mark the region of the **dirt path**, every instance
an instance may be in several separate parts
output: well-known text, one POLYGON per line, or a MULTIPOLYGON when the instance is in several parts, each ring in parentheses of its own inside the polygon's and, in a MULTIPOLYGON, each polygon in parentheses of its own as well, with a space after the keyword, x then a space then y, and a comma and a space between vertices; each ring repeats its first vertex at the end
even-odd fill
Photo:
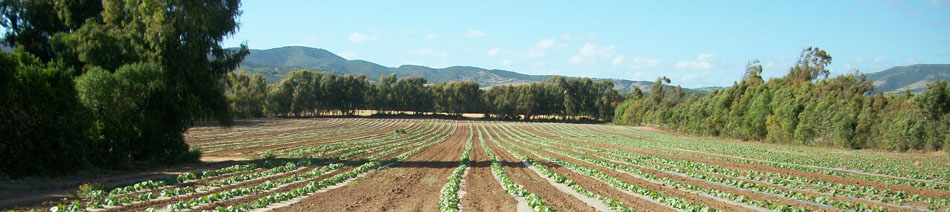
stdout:
MULTIPOLYGON (((552 171, 561 175, 592 192, 603 196, 609 198, 623 202, 625 206, 632 208, 635 211, 676 211, 664 205, 661 205, 623 192, 609 185, 587 176, 581 175, 566 168, 542 159, 528 152, 519 149, 518 152, 533 158, 537 162, 543 163, 552 171)), ((504 145, 511 145, 509 142, 504 145)))
POLYGON ((300 203, 277 209, 276 211, 423 211, 438 211, 439 200, 442 186, 447 182, 447 178, 458 165, 460 155, 464 150, 466 141, 469 135, 468 122, 464 121, 458 123, 455 133, 441 143, 420 152, 377 172, 371 173, 350 183, 344 187, 308 196, 300 203))
POLYGON ((473 147, 470 153, 470 165, 467 176, 464 179, 465 183, 462 186, 461 190, 467 194, 461 198, 461 209, 465 211, 488 211, 492 212, 511 211, 516 211, 518 202, 509 195, 494 178, 490 168, 491 162, 480 143, 480 140, 477 135, 473 143, 473 147))
MULTIPOLYGON (((497 156, 497 160, 501 163, 513 182, 523 186, 529 191, 540 196, 547 204, 557 211, 597 211, 594 208, 574 197, 560 191, 544 179, 544 177, 539 175, 522 163, 521 160, 515 157, 489 140, 486 144, 497 156)), ((494 131, 490 126, 488 134, 496 135, 497 131, 494 131)))

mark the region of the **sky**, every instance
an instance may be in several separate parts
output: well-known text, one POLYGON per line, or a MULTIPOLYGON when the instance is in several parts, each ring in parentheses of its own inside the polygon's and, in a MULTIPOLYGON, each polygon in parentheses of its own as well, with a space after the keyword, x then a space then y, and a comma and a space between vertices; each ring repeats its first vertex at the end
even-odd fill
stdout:
POLYGON ((895 66, 918 64, 950 63, 950 0, 890 1, 859 0, 777 1, 742 0, 705 1, 380 1, 244 0, 239 31, 224 40, 224 46, 232 47, 246 42, 251 49, 267 49, 285 46, 302 46, 322 48, 348 59, 364 60, 390 67, 412 64, 440 68, 452 66, 471 66, 512 71, 527 74, 542 74, 652 81, 661 76, 668 76, 674 84, 686 87, 727 86, 740 79, 749 61, 760 60, 765 78, 784 76, 805 47, 814 46, 826 50, 833 58, 830 68, 832 75, 877 72, 895 66))

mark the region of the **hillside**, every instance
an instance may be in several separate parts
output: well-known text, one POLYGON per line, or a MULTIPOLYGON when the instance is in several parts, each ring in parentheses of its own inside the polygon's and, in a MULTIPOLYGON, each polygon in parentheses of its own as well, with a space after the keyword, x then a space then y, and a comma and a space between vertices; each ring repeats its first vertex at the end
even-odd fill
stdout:
MULTIPOLYGON (((423 76, 431 83, 450 81, 471 80, 476 82, 483 87, 489 87, 499 85, 520 84, 543 81, 551 77, 551 75, 528 75, 504 70, 488 69, 466 66, 456 66, 439 69, 415 65, 404 65, 397 67, 388 67, 362 60, 348 60, 323 49, 294 46, 262 50, 251 50, 251 54, 245 58, 238 70, 253 73, 262 73, 271 84, 277 81, 289 72, 300 69, 321 70, 327 70, 344 74, 363 74, 372 81, 376 81, 381 75, 396 73, 398 77, 417 76, 423 76)), ((616 88, 619 92, 629 92, 638 87, 646 91, 652 83, 648 81, 613 80, 616 88)))
POLYGON ((900 92, 907 90, 914 92, 919 92, 926 88, 928 83, 940 80, 946 80, 950 81, 950 64, 916 64, 918 65, 901 66, 897 66, 883 71, 867 74, 868 79, 872 80, 875 87, 875 92, 883 92, 887 93, 900 92))

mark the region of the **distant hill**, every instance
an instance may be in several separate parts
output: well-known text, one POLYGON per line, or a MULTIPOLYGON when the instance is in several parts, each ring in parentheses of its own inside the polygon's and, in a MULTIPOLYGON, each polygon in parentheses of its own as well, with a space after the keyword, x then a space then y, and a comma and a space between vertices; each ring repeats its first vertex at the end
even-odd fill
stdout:
MULTIPOLYGON (((398 77, 417 76, 424 76, 431 83, 435 83, 448 81, 471 80, 476 82, 483 87, 488 87, 500 85, 513 85, 544 81, 554 75, 528 75, 504 70, 488 69, 466 66, 456 66, 439 69, 414 65, 404 65, 397 67, 388 67, 362 60, 348 60, 323 49, 306 47, 291 46, 262 50, 252 50, 242 63, 238 70, 250 73, 262 73, 270 84, 279 81, 283 76, 292 71, 303 69, 337 72, 343 74, 362 74, 372 81, 377 81, 379 76, 396 73, 398 77)), ((646 81, 637 81, 612 79, 615 85, 615 89, 622 93, 631 92, 637 87, 647 92, 652 82, 646 81)))
POLYGON ((872 80, 875 87, 875 93, 880 92, 890 93, 901 92, 908 90, 912 92, 919 92, 925 89, 928 83, 940 80, 946 80, 950 81, 950 64, 916 64, 918 65, 901 66, 897 66, 883 71, 867 74, 868 79, 872 80))

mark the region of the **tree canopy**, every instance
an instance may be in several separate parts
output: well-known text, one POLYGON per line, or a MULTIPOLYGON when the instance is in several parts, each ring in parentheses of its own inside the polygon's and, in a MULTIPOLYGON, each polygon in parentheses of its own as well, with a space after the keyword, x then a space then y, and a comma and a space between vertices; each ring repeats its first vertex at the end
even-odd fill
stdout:
MULTIPOLYGON (((872 148, 890 150, 932 150, 945 149, 950 143, 950 105, 950 90, 945 81, 937 81, 929 84, 924 92, 918 94, 906 93, 885 95, 881 93, 872 95, 873 84, 862 75, 855 73, 829 78, 827 67, 831 62, 831 54, 814 46, 803 50, 797 64, 791 68, 786 76, 763 81, 760 75, 763 67, 756 61, 751 61, 747 66, 745 76, 732 86, 703 94, 684 95, 675 90, 664 90, 656 86, 647 99, 636 95, 616 108, 614 122, 618 124, 653 125, 690 133, 770 142, 851 148, 872 148)), ((669 82, 664 76, 656 82, 669 82)))
MULTIPOLYGON (((21 49, 8 58, 28 58, 32 62, 4 65, 4 69, 14 76, 27 76, 36 71, 34 67, 44 67, 71 80, 38 79, 37 83, 27 82, 25 78, 3 78, 4 84, 14 84, 24 89, 6 89, 13 102, 34 94, 26 87, 46 85, 66 100, 74 98, 81 112, 61 115, 78 120, 75 127, 83 132, 68 135, 26 136, 14 140, 45 148, 49 151, 62 151, 75 147, 42 141, 47 139, 68 140, 90 147, 89 154, 64 154, 53 157, 73 158, 56 163, 42 163, 49 167, 21 168, 15 164, 50 156, 5 146, 4 152, 23 152, 29 155, 4 161, 4 171, 16 175, 44 170, 71 169, 93 166, 122 165, 137 161, 173 162, 194 158, 183 141, 182 134, 195 120, 213 119, 228 125, 232 118, 221 82, 228 73, 236 68, 248 51, 245 45, 237 49, 224 49, 220 45, 223 38, 236 32, 240 1, 158 0, 97 1, 93 0, 54 0, 34 1, 2 0, 0 4, 0 22, 7 30, 2 42, 21 49)), ((3 130, 18 131, 27 128, 57 128, 53 126, 16 124, 35 118, 30 115, 21 116, 6 115, 0 119, 14 120, 13 124, 2 126, 3 130)), ((40 100, 12 107, 40 107, 51 104, 60 104, 53 100, 40 100)))

